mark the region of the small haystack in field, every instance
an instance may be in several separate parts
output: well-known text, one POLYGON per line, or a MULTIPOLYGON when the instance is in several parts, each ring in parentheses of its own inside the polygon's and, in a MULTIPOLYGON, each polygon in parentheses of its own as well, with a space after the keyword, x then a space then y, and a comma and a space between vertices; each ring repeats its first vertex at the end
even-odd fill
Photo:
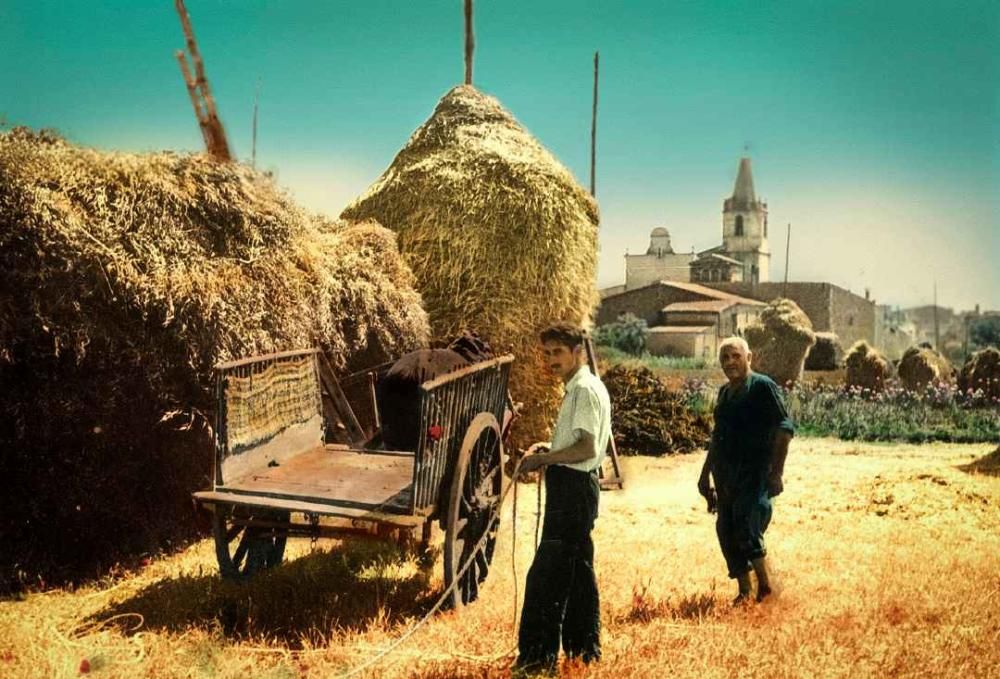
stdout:
POLYGON ((850 349, 845 357, 846 371, 846 386, 851 387, 858 387, 877 392, 883 389, 887 380, 892 376, 892 367, 888 360, 864 340, 858 340, 850 349))
POLYGON ((946 358, 932 348, 920 346, 913 346, 905 351, 897 367, 897 373, 904 387, 912 391, 922 391, 930 384, 949 381, 953 378, 954 374, 953 368, 946 358))
POLYGON ((990 346, 972 354, 965 362, 958 377, 958 386, 964 392, 981 390, 986 399, 1000 398, 1000 351, 995 347, 990 346))
POLYGON ((752 366, 753 370, 767 375, 780 385, 784 385, 797 382, 801 376, 806 356, 816 339, 809 318, 792 300, 780 298, 772 301, 761 313, 757 322, 746 329, 746 338, 752 353, 752 366))
POLYGON ((809 351, 804 366, 806 370, 821 371, 828 371, 835 370, 841 366, 843 358, 843 348, 837 335, 831 332, 815 332, 816 342, 809 351))
POLYGON ((308 215, 281 194, 267 178, 241 165, 215 163, 200 155, 161 153, 145 155, 107 153, 76 147, 54 136, 17 129, 0 136, 0 412, 0 473, 5 485, 0 498, 0 526, 6 547, 0 560, 0 589, 12 586, 11 578, 41 573, 50 581, 110 566, 119 558, 157 549, 193 532, 190 492, 211 482, 212 367, 216 362, 252 354, 321 345, 337 369, 345 371, 392 358, 428 342, 429 327, 410 273, 396 249, 394 234, 374 223, 352 225, 308 215))
POLYGON ((488 339, 497 353, 513 352, 517 358, 510 381, 514 399, 525 404, 513 434, 517 446, 544 439, 554 418, 560 389, 547 373, 538 348, 538 332, 551 322, 561 320, 587 326, 598 297, 594 283, 596 269, 598 209, 595 201, 560 163, 526 131, 498 101, 467 84, 450 90, 441 100, 429 120, 417 129, 386 171, 367 192, 344 210, 342 217, 349 219, 375 219, 398 233, 400 250, 414 273, 436 338, 450 337, 472 326, 488 339))

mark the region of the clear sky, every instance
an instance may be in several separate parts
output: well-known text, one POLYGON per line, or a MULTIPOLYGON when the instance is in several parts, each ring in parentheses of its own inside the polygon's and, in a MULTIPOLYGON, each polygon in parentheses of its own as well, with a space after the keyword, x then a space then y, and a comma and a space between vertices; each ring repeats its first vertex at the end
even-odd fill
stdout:
MULTIPOLYGON (((597 194, 602 214, 598 284, 606 287, 623 281, 623 253, 645 251, 651 228, 666 225, 679 252, 721 243, 721 200, 731 192, 739 158, 748 146, 758 193, 770 203, 772 279, 784 277, 784 224, 792 222, 790 280, 828 280, 859 293, 867 286, 878 301, 907 306, 930 303, 935 278, 941 305, 1000 307, 1000 240, 997 214, 1000 190, 1000 3, 976 0, 865 0, 760 2, 568 0, 477 0, 475 84, 495 96, 586 185, 588 181, 593 51, 601 50, 597 194)), ((305 206, 334 215, 378 177, 443 94, 463 78, 461 0, 283 0, 186 0, 223 121, 237 156, 249 160, 254 86, 261 85, 257 165, 270 170, 305 206)), ((173 51, 185 44, 172 0, 0 0, 0 118, 10 124, 56 128, 75 143, 120 150, 200 150, 202 142, 173 51)))

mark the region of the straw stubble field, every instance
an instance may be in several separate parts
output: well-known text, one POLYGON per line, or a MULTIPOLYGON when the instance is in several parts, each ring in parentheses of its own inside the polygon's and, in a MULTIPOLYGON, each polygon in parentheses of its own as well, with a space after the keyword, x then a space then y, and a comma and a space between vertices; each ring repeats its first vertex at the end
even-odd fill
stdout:
MULTIPOLYGON (((728 606, 732 593, 715 542, 711 515, 706 514, 694 486, 702 455, 624 459, 627 491, 605 493, 595 535, 604 627, 604 661, 591 669, 563 666, 562 676, 625 677, 997 676, 1000 649, 1000 468, 988 445, 862 445, 819 438, 793 441, 784 494, 778 501, 769 544, 782 591, 773 601, 737 611, 728 606)), ((29 594, 24 600, 0 602, 0 672, 5 676, 78 676, 84 659, 91 675, 120 677, 325 677, 362 662, 402 633, 431 606, 440 587, 439 563, 427 568, 389 546, 292 543, 293 561, 245 586, 222 584, 216 578, 211 544, 205 540, 182 553, 155 559, 140 572, 76 589, 29 594)), ((362 677, 507 677, 514 637, 515 580, 513 571, 510 503, 493 569, 479 602, 462 612, 436 615, 401 647, 362 677)), ((516 556, 518 588, 530 563, 534 528, 535 486, 519 486, 516 556)))

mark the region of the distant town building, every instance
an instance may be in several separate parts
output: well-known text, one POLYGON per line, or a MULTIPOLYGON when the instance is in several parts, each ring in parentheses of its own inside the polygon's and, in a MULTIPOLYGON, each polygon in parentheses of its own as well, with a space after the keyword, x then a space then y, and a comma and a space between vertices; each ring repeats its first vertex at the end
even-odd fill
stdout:
POLYGON ((651 230, 649 246, 645 254, 637 255, 626 254, 626 276, 625 289, 633 289, 640 288, 660 280, 685 281, 691 280, 691 264, 696 258, 694 253, 677 254, 673 251, 669 231, 663 227, 658 227, 651 230))
POLYGON ((851 292, 831 283, 821 282, 768 282, 755 284, 745 283, 707 283, 708 286, 729 293, 765 302, 784 297, 793 300, 809 318, 815 331, 835 333, 845 351, 857 340, 865 339, 869 344, 875 344, 876 326, 876 304, 869 299, 851 292))
MULTIPOLYGON (((699 259, 710 258, 714 256, 743 265, 738 278, 691 278, 695 281, 706 282, 740 281, 754 283, 769 281, 770 255, 768 244, 768 215, 767 204, 757 198, 754 187, 750 158, 744 157, 740 161, 737 177, 732 196, 725 200, 723 206, 723 245, 699 253, 699 259)), ((707 265, 703 267, 695 267, 695 273, 716 275, 717 266, 707 265)))
POLYGON ((626 255, 626 283, 601 290, 601 302, 597 316, 598 324, 613 322, 621 313, 630 312, 645 319, 651 330, 648 348, 653 353, 675 353, 692 357, 714 352, 717 337, 741 333, 746 324, 755 320, 763 304, 784 296, 797 303, 810 319, 816 332, 834 333, 845 350, 858 340, 866 340, 893 358, 898 358, 917 334, 911 329, 921 323, 892 321, 879 311, 866 290, 864 297, 827 282, 771 282, 768 237, 768 205, 756 195, 750 158, 740 158, 733 194, 723 201, 722 244, 699 253, 683 254, 674 251, 668 229, 659 226, 651 231, 648 250, 642 255, 626 255))
POLYGON ((722 244, 699 253, 677 253, 673 248, 669 231, 663 227, 655 227, 650 234, 650 243, 644 255, 625 255, 626 267, 625 290, 637 289, 662 280, 689 282, 765 282, 769 280, 770 260, 767 237, 767 205, 756 197, 750 159, 745 157, 740 160, 733 194, 723 201, 722 244))
POLYGON ((758 317, 765 304, 761 302, 689 282, 663 280, 632 290, 621 291, 604 297, 597 314, 597 325, 612 323, 622 314, 631 313, 645 320, 650 329, 646 350, 655 355, 671 355, 714 358, 720 340, 731 335, 742 335, 744 329, 758 317))

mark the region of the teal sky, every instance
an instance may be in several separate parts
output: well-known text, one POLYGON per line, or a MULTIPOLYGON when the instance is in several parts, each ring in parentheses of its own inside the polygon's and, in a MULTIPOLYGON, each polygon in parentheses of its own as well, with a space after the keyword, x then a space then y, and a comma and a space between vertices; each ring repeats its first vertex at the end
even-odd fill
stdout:
MULTIPOLYGON (((479 0, 476 4, 475 84, 498 99, 585 184, 588 180, 592 54, 601 50, 597 196, 602 210, 599 286, 622 282, 624 251, 644 252, 652 227, 669 227, 676 250, 704 249, 721 242, 721 200, 731 192, 739 157, 748 145, 758 192, 770 205, 772 280, 784 276, 784 224, 792 222, 790 280, 828 280, 859 293, 867 286, 878 301, 906 306, 930 303, 935 278, 942 305, 1000 307, 1000 247, 997 213, 1000 184, 1000 84, 998 78, 1000 4, 975 0, 947 1, 628 2, 575 0, 479 0)), ((335 215, 381 173, 445 92, 463 78, 461 0, 274 1, 186 0, 223 121, 237 156, 249 160, 254 89, 261 80, 258 162, 308 207, 335 215)), ((201 149, 201 138, 173 53, 184 44, 172 1, 0 0, 0 118, 11 124, 56 128, 75 143, 128 151, 201 149)))

